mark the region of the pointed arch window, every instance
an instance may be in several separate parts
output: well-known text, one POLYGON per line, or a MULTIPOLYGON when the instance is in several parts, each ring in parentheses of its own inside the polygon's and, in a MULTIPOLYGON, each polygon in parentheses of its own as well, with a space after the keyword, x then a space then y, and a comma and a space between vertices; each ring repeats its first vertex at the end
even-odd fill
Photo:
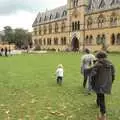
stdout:
POLYGON ((41 26, 39 26, 39 35, 41 35, 41 26))
POLYGON ((43 43, 44 41, 44 45, 46 45, 46 39, 44 37, 43 43))
POLYGON ((90 46, 91 45, 93 40, 93 36, 91 35, 90 34, 89 41, 90 46))
POLYGON ((116 44, 119 45, 120 45, 120 33, 117 34, 117 39, 116 44))
POLYGON ((34 28, 34 35, 37 35, 37 28, 34 28))
POLYGON ((54 45, 58 45, 58 38, 54 38, 54 45))
POLYGON ((44 19, 44 21, 47 21, 47 16, 45 16, 44 19))
POLYGON ((51 38, 47 38, 47 45, 51 45, 51 38))
POLYGON ((117 17, 116 13, 112 13, 111 17, 110 18, 110 25, 112 26, 117 25, 117 17))
POLYGON ((47 32, 47 28, 44 24, 44 34, 48 33, 47 32))
POLYGON ((62 18, 63 17, 67 15, 67 11, 65 9, 62 14, 62 18))
POLYGON ((39 20, 39 24, 42 20, 42 19, 40 16, 39 20))
POLYGON ((60 14, 57 12, 55 17, 56 19, 60 17, 60 14))
POLYGON ((42 45, 42 39, 39 39, 39 44, 42 45))
POLYGON ((115 35, 114 32, 111 36, 111 45, 115 45, 116 37, 115 39, 115 35))
POLYGON ((65 30, 65 22, 63 21, 61 25, 61 32, 64 32, 65 30))
POLYGON ((99 8, 104 8, 106 5, 104 0, 101 0, 100 5, 99 3, 99 8))
POLYGON ((89 30, 92 26, 93 21, 91 17, 90 16, 87 20, 87 27, 89 30))
POLYGON ((52 32, 52 26, 53 25, 49 24, 49 34, 53 33, 52 32))
POLYGON ((49 19, 52 20, 53 18, 52 14, 51 14, 49 19))
POLYGON ((78 0, 73 0, 73 7, 77 7, 78 5, 78 0))
POLYGON ((59 26, 58 28, 58 23, 55 23, 55 32, 58 32, 59 26))
POLYGON ((101 43, 101 36, 99 35, 97 35, 96 41, 97 45, 100 45, 101 43))
POLYGON ((105 21, 105 18, 102 14, 98 16, 98 28, 102 28, 105 21))
POLYGON ((85 44, 88 45, 88 41, 89 39, 88 34, 85 39, 85 44))

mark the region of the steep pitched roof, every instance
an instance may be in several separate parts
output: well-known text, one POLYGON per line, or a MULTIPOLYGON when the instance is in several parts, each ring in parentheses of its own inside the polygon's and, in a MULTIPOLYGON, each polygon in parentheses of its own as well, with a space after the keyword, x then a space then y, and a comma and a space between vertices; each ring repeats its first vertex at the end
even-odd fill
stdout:
POLYGON ((67 5, 65 5, 51 10, 50 11, 46 10, 46 12, 42 12, 42 13, 39 12, 32 26, 35 26, 39 24, 48 23, 49 22, 58 20, 63 19, 67 17, 67 5))
POLYGON ((90 12, 91 11, 100 10, 109 9, 113 8, 120 7, 120 0, 88 0, 88 11, 90 12))

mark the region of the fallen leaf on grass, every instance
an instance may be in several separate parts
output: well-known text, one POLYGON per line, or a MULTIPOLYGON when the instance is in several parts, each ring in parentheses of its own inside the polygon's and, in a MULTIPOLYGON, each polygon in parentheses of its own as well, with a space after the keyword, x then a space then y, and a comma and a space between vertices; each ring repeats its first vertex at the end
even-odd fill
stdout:
POLYGON ((47 110, 51 110, 52 108, 51 107, 47 107, 47 110))
POLYGON ((74 117, 71 115, 67 117, 66 120, 68 120, 74 117))
POLYGON ((65 116, 64 113, 62 113, 58 111, 50 111, 51 114, 62 117, 63 116, 65 116))
POLYGON ((49 116, 45 116, 44 118, 45 120, 49 118, 49 116))
POLYGON ((37 102, 37 100, 36 99, 32 99, 31 102, 33 104, 37 102))
POLYGON ((0 107, 4 107, 5 105, 4 104, 0 104, 0 107))
POLYGON ((8 110, 4 112, 7 114, 9 114, 11 112, 8 110))

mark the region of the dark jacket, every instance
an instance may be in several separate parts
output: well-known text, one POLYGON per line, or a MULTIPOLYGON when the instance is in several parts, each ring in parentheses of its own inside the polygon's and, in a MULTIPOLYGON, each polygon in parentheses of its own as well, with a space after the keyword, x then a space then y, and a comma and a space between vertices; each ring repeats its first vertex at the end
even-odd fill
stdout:
POLYGON ((95 67, 93 67, 89 70, 91 78, 91 82, 93 90, 97 93, 109 94, 111 93, 112 83, 114 81, 115 77, 115 71, 114 67, 110 61, 103 59, 105 60, 97 61, 96 64, 93 66, 95 67))

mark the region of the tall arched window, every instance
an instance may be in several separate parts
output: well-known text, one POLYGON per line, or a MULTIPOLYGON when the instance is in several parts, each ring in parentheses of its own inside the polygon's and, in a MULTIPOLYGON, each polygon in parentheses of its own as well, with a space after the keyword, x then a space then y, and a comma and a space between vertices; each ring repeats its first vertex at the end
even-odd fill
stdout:
POLYGON ((47 32, 47 28, 44 24, 44 34, 48 33, 47 32))
POLYGON ((45 37, 43 43, 44 41, 44 45, 46 45, 46 40, 45 37))
POLYGON ((87 22, 87 27, 89 30, 92 26, 92 18, 90 17, 88 17, 87 22))
POLYGON ((53 18, 52 14, 51 14, 49 19, 52 20, 53 18))
POLYGON ((80 21, 78 21, 78 30, 80 30, 80 21))
POLYGON ((102 28, 105 21, 105 19, 103 15, 102 14, 98 16, 98 28, 102 28))
POLYGON ((87 46, 89 38, 88 35, 87 35, 85 39, 85 43, 87 46))
POLYGON ((47 45, 51 45, 51 38, 48 38, 47 41, 47 45))
POLYGON ((110 17, 110 25, 115 26, 113 25, 117 25, 117 17, 116 13, 115 14, 114 11, 110 17))
POLYGON ((55 17, 56 19, 60 17, 60 14, 57 12, 55 17))
POLYGON ((111 45, 114 45, 116 40, 115 38, 115 34, 113 33, 111 37, 111 45))
POLYGON ((105 34, 102 34, 101 41, 102 44, 105 44, 106 43, 106 39, 105 34))
POLYGON ((34 28, 34 35, 37 35, 37 28, 34 28))
POLYGON ((120 33, 118 33, 117 36, 117 42, 116 40, 117 45, 120 45, 120 33))
POLYGON ((79 29, 78 28, 78 24, 79 23, 75 22, 75 30, 79 29))
POLYGON ((63 17, 67 15, 67 11, 65 9, 62 14, 62 18, 63 17))
POLYGON ((97 35, 96 41, 97 45, 100 45, 101 43, 101 39, 100 35, 97 35))
POLYGON ((52 32, 52 26, 53 25, 49 24, 49 34, 53 33, 52 32))
POLYGON ((76 30, 75 29, 75 25, 73 21, 72 23, 72 31, 76 30))
POLYGON ((61 32, 64 32, 65 30, 65 24, 64 20, 61 24, 61 32))
POLYGON ((54 45, 58 45, 58 38, 54 38, 54 45))
POLYGON ((59 32, 58 31, 59 28, 57 23, 55 23, 55 32, 59 32))
POLYGON ((47 16, 45 16, 44 19, 45 22, 47 20, 47 16))
POLYGON ((39 35, 41 35, 41 26, 39 26, 39 35))
POLYGON ((77 7, 78 5, 78 0, 73 0, 73 7, 77 7))
POLYGON ((39 39, 39 44, 42 45, 42 39, 39 39))
POLYGON ((89 43, 91 45, 93 40, 93 36, 91 35, 90 34, 89 43))

